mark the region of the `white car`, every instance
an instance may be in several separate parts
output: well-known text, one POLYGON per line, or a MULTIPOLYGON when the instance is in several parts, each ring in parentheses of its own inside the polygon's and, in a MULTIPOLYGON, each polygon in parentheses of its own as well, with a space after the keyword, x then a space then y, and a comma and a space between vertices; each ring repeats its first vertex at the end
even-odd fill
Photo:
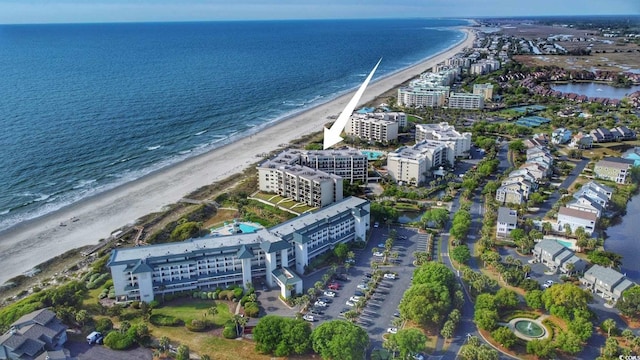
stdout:
POLYGON ((353 307, 354 305, 355 307, 355 303, 349 300, 347 302, 346 300, 346 305, 349 306, 353 307))
POLYGON ((358 283, 357 288, 363 290, 368 290, 368 286, 365 284, 359 284, 358 283))
POLYGON ((390 279, 394 280, 396 279, 396 275, 393 273, 385 273, 383 276, 384 279, 390 279))
POLYGON ((359 301, 361 297, 357 296, 351 296, 349 300, 349 301, 353 302, 357 302, 359 301))
POLYGON ((380 257, 384 257, 384 253, 377 251, 378 252, 374 252, 373 255, 373 256, 380 257))
POLYGON ((314 322, 315 320, 314 316, 309 314, 305 314, 303 317, 303 319, 310 322, 314 322))
POLYGON ((378 228, 379 227, 379 223, 377 222, 374 223, 374 228, 378 228))
POLYGON ((336 295, 336 293, 332 291, 325 291, 322 293, 326 296, 331 297, 335 297, 336 295))
POLYGON ((387 333, 394 334, 396 334, 398 331, 398 329, 394 327, 391 327, 387 329, 387 333))
POLYGON ((319 307, 326 307, 328 306, 327 303, 326 303, 322 301, 316 301, 314 304, 314 306, 319 307))

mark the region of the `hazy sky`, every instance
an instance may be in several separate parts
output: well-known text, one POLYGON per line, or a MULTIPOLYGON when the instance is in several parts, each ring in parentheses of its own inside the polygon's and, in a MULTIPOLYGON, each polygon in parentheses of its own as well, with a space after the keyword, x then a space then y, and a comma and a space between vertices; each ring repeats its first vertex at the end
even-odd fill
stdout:
POLYGON ((640 14, 640 0, 376 0, 161 0, 0 0, 0 23, 100 22, 167 21, 229 20, 252 19, 369 18, 440 17, 524 16, 547 15, 640 14))

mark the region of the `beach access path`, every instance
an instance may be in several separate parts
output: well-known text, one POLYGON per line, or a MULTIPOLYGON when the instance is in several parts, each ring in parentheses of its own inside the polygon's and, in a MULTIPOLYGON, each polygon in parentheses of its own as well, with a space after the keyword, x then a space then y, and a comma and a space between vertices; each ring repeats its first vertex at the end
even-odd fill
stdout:
MULTIPOLYGON (((178 202, 181 198, 197 189, 241 172, 259 160, 258 154, 268 153, 278 149, 279 145, 288 143, 305 135, 321 131, 326 123, 330 121, 327 117, 338 115, 355 92, 350 92, 331 101, 298 114, 258 133, 163 169, 132 182, 84 200, 42 217, 27 221, 0 233, 0 263, 2 267, 0 274, 0 284, 31 269, 39 264, 78 247, 97 244, 100 239, 108 238, 112 232, 126 225, 132 225, 141 217, 161 210, 164 206, 178 202)), ((463 29, 468 36, 461 43, 418 64, 378 80, 370 84, 361 99, 361 103, 369 102, 384 93, 397 87, 439 63, 451 57, 463 49, 473 47, 474 33, 469 29, 463 29)))

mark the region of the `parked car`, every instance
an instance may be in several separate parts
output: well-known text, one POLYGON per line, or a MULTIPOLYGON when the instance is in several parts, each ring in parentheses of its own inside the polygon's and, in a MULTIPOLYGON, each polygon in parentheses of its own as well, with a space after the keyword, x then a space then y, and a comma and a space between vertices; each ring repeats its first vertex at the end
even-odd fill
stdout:
POLYGON ((357 296, 351 296, 349 300, 353 302, 355 302, 359 301, 361 297, 357 296))
POLYGON ((355 259, 349 259, 345 260, 345 263, 354 264, 355 264, 356 260, 355 262, 355 259))
POLYGON ((366 295, 361 291, 356 291, 355 290, 354 295, 358 297, 362 297, 366 295))
POLYGON ((329 284, 328 288, 332 290, 338 290, 340 289, 340 285, 337 283, 333 283, 329 284))
POLYGON ((347 306, 351 306, 351 307, 355 306, 355 303, 349 300, 347 300, 346 303, 347 306))
POLYGON ((319 300, 314 303, 314 306, 319 307, 327 307, 328 305, 328 304, 322 301, 319 300))
POLYGON ((372 276, 372 274, 370 273, 366 273, 363 275, 367 278, 371 278, 372 276))
POLYGON ((395 280, 396 278, 396 274, 392 273, 385 273, 383 276, 384 279, 390 279, 395 280))
POLYGON ((324 290, 323 295, 330 297, 335 297, 336 295, 336 293, 332 291, 325 291, 324 290))
POLYGON ((88 344, 102 344, 103 340, 103 335, 99 332, 95 331, 91 333, 86 337, 88 344))
POLYGON ((373 253, 373 256, 380 257, 384 257, 384 253, 377 251, 373 253))
POLYGON ((309 310, 309 313, 316 315, 322 315, 325 313, 321 310, 316 308, 313 308, 309 310))
POLYGON ((303 317, 303 319, 310 322, 314 322, 315 320, 314 316, 309 314, 305 314, 303 317))
POLYGON ((343 273, 344 274, 336 274, 335 277, 336 280, 347 281, 348 279, 347 275, 343 273))
POLYGON ((400 317, 400 312, 399 311, 395 311, 393 315, 395 317, 400 317))
POLYGON ((374 223, 374 228, 378 228, 379 227, 379 223, 377 222, 374 223))
POLYGON ((396 334, 398 331, 398 329, 394 327, 391 327, 387 329, 387 333, 394 334, 396 334))
POLYGON ((380 243, 376 246, 379 248, 385 248, 385 243, 380 243))
POLYGON ((319 298, 318 300, 327 304, 329 304, 333 302, 333 300, 329 298, 321 297, 323 298, 319 298))
POLYGON ((358 283, 357 288, 363 290, 368 290, 368 288, 367 284, 359 284, 358 283))

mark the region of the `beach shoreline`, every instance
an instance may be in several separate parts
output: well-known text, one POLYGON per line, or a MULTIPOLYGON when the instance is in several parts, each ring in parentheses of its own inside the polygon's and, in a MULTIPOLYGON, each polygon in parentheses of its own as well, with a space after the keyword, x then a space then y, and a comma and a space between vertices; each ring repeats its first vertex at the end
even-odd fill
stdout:
MULTIPOLYGON (((184 197, 202 187, 241 173, 247 168, 261 159, 260 155, 280 149, 280 144, 287 144, 306 135, 322 131, 325 124, 332 121, 328 118, 339 114, 351 97, 354 91, 350 91, 331 100, 280 120, 250 136, 241 138, 205 153, 156 171, 131 182, 82 200, 51 213, 22 223, 0 232, 0 261, 3 265, 3 270, 0 274, 0 284, 68 251, 82 247, 98 244, 99 240, 108 238, 114 231, 134 224, 140 218, 177 202, 184 197)), ((469 28, 463 27, 466 36, 462 41, 418 63, 387 75, 370 84, 361 100, 361 104, 369 102, 461 51, 465 47, 472 48, 475 35, 469 28)))

